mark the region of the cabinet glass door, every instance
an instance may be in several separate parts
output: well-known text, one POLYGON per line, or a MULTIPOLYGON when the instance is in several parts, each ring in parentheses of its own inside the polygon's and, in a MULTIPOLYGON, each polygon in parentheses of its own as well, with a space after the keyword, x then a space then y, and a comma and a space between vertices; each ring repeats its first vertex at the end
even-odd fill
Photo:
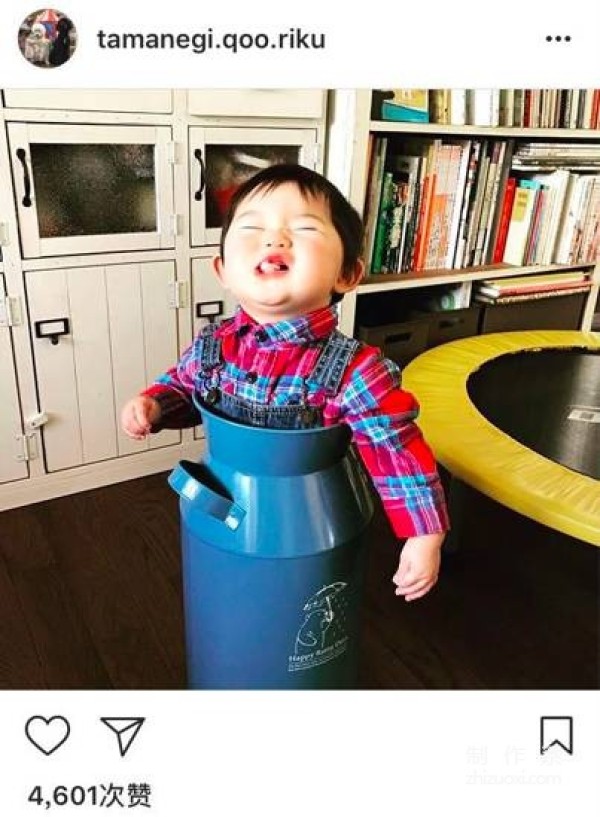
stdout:
POLYGON ((2 386, 2 405, 0 411, 0 483, 23 479, 28 477, 28 467, 25 461, 18 458, 24 452, 19 439, 23 433, 23 428, 17 388, 11 330, 7 325, 6 312, 4 301, 6 293, 4 281, 4 276, 0 274, 0 382, 2 386))
POLYGON ((10 123, 8 127, 19 222, 25 258, 60 255, 174 247, 174 239, 172 227, 173 201, 172 173, 169 158, 170 129, 166 127, 83 126, 10 123))
POLYGON ((218 243, 224 214, 235 191, 244 181, 262 169, 274 164, 287 163, 299 163, 312 168, 316 167, 316 144, 317 132, 313 129, 211 128, 191 127, 190 132, 190 185, 191 239, 193 247, 218 243))

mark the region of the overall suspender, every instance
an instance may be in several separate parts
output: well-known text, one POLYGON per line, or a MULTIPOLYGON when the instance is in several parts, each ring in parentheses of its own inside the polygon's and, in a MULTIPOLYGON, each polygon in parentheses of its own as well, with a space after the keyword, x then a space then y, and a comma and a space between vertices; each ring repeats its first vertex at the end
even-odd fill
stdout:
MULTIPOLYGON (((338 392, 345 372, 360 345, 359 341, 345 336, 336 329, 328 338, 319 356, 312 372, 305 377, 305 394, 308 395, 309 389, 323 389, 328 397, 334 397, 338 392)), ((221 355, 221 340, 215 336, 217 325, 209 324, 201 331, 200 358, 200 368, 207 390, 204 400, 209 405, 214 405, 220 401, 221 393, 219 386, 219 370, 223 362, 221 355)), ((318 421, 321 407, 304 404, 296 407, 303 419, 302 425, 311 425, 318 421)), ((264 410, 274 413, 289 412, 292 406, 271 407, 265 406, 264 410)), ((238 397, 228 399, 251 405, 250 401, 238 397)))

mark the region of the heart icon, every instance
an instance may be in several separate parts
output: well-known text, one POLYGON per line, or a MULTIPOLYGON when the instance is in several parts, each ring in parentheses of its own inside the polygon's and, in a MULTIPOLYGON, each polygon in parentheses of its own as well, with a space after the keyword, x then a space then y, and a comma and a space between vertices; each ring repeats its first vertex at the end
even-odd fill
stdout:
POLYGON ((42 716, 32 716, 27 722, 25 726, 25 733, 28 739, 35 747, 48 756, 58 749, 67 739, 70 733, 70 725, 66 718, 59 716, 54 716, 50 718, 45 718, 42 716))

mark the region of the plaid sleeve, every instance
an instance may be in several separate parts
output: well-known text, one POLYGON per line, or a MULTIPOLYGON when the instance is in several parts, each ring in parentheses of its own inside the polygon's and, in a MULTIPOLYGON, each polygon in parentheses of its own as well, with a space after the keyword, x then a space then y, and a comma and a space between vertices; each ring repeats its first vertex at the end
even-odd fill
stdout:
POLYGON ((416 399, 409 393, 401 389, 401 373, 397 365, 382 356, 377 349, 366 347, 359 354, 349 374, 341 394, 342 419, 349 424, 358 451, 382 500, 384 508, 396 535, 400 538, 445 531, 449 526, 446 502, 433 455, 415 422, 419 409, 416 399))
POLYGON ((198 337, 184 353, 177 364, 155 380, 153 384, 141 393, 156 399, 161 408, 161 418, 152 428, 152 433, 169 428, 185 428, 198 425, 201 421, 201 416, 194 404, 192 398, 195 386, 194 382, 199 366, 201 337, 198 337))

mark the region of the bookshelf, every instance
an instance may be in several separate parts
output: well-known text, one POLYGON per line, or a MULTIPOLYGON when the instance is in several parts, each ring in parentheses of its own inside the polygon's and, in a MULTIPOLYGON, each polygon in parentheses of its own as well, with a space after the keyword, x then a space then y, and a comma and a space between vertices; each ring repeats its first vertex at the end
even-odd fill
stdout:
MULTIPOLYGON (((475 143, 484 140, 489 144, 501 140, 517 149, 520 145, 545 142, 558 147, 572 143, 597 147, 600 159, 600 129, 585 128, 501 126, 383 121, 371 119, 372 93, 370 90, 336 91, 332 95, 327 166, 329 176, 346 194, 358 210, 368 218, 370 174, 374 143, 382 136, 398 145, 403 140, 475 143)), ((588 270, 591 285, 586 294, 580 325, 584 331, 592 328, 595 310, 600 308, 598 297, 600 286, 600 264, 597 259, 571 263, 527 263, 517 264, 501 263, 469 265, 454 269, 442 268, 412 269, 402 272, 369 273, 356 292, 346 296, 341 307, 341 328, 350 335, 357 332, 356 320, 362 299, 375 294, 395 293, 405 290, 426 292, 431 288, 463 284, 468 299, 473 283, 478 281, 577 270, 588 270)), ((555 168, 545 167, 536 169, 514 168, 514 174, 526 178, 555 168)), ((600 165, 593 168, 600 176, 600 165)), ((500 206, 499 191, 495 206, 500 206)), ((511 164, 508 171, 513 176, 511 164)))

